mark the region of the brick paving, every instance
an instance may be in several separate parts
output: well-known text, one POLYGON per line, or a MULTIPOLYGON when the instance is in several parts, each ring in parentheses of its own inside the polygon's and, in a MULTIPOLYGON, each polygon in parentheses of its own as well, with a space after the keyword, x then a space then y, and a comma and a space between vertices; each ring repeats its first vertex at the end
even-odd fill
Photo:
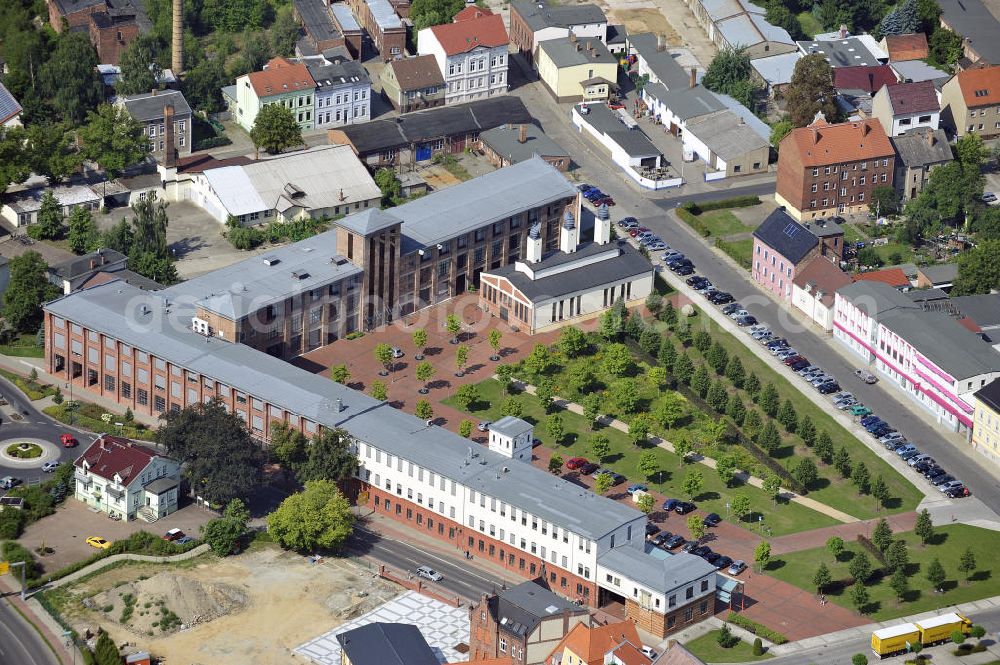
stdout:
POLYGON ((766 575, 755 574, 748 570, 743 576, 747 606, 740 612, 751 619, 785 635, 790 640, 796 640, 867 624, 869 620, 831 602, 821 605, 818 597, 791 585, 766 575))
MULTIPOLYGON (((838 536, 848 542, 855 541, 858 535, 870 536, 873 528, 881 518, 877 518, 848 524, 836 525, 778 537, 771 539, 772 554, 777 555, 825 546, 826 541, 831 537, 838 536)), ((917 516, 916 511, 885 516, 894 533, 910 531, 914 528, 917 516)))

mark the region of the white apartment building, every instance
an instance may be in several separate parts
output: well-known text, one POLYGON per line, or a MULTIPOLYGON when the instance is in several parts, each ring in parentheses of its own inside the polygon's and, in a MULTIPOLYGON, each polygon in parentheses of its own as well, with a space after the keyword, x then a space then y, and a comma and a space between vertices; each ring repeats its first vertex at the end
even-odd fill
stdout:
POLYGON ((315 92, 315 128, 320 129, 367 122, 371 120, 371 82, 367 72, 360 62, 348 60, 331 62, 322 57, 303 59, 316 85, 315 92))
POLYGON ((454 23, 434 26, 419 31, 417 41, 418 55, 433 55, 445 81, 446 89, 445 104, 450 105, 506 94, 508 89, 508 36, 502 17, 487 10, 472 6, 465 9, 455 16, 454 23))

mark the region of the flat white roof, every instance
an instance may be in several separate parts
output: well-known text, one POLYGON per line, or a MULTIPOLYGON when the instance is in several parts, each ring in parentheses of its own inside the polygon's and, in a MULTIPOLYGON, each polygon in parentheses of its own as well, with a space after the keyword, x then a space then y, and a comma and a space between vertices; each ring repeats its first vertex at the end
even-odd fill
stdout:
POLYGON ((877 630, 872 634, 879 639, 885 639, 902 636, 912 632, 918 632, 919 630, 915 624, 911 623, 905 623, 894 626, 877 630))

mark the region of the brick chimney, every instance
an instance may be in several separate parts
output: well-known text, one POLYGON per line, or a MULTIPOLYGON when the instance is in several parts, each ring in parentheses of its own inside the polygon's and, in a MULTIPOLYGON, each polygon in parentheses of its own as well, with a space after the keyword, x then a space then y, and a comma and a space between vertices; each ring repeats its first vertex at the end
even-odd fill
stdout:
POLYGON ((586 43, 586 49, 587 51, 591 51, 592 49, 592 42, 588 40, 586 43))
POLYGON ((865 122, 862 125, 862 135, 863 137, 867 137, 871 130, 869 123, 865 122))
POLYGON ((690 70, 690 79, 689 84, 690 88, 696 87, 697 83, 697 70, 693 66, 690 70))
POLYGON ((927 143, 930 147, 934 145, 936 141, 935 136, 933 131, 929 130, 926 133, 927 143))
POLYGON ((164 166, 168 168, 175 166, 176 150, 174 144, 174 109, 173 105, 167 104, 163 108, 164 124, 164 137, 165 149, 163 159, 164 166))
POLYGON ((525 124, 521 124, 519 127, 518 141, 522 144, 526 143, 527 139, 527 128, 525 124))
POLYGON ((661 52, 666 51, 666 39, 664 35, 657 35, 657 50, 661 52))

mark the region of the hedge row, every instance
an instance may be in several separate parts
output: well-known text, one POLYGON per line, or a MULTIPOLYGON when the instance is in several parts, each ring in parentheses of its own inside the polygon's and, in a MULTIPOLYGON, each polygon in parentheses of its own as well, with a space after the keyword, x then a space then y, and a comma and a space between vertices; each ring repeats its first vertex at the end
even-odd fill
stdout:
POLYGON ((801 496, 808 495, 808 489, 795 479, 786 468, 770 456, 741 432, 737 438, 737 443, 748 451, 757 461, 765 466, 777 476, 781 479, 782 486, 786 487, 801 496))
POLYGON ((232 140, 226 136, 214 136, 199 141, 195 144, 194 149, 195 151, 199 151, 222 146, 231 145, 232 144, 232 140))
POLYGON ((685 204, 685 208, 696 215, 713 210, 748 207, 760 204, 761 202, 758 196, 749 195, 696 203, 691 203, 685 204))
POLYGON ((862 547, 884 566, 888 565, 887 564, 884 553, 877 547, 873 544, 871 540, 862 534, 858 534, 856 540, 862 547))
POLYGON ((727 618, 727 621, 747 630, 752 633, 777 645, 784 644, 789 641, 787 637, 777 632, 770 629, 763 625, 735 612, 730 612, 727 618))
MULTIPOLYGON (((711 235, 711 233, 707 226, 702 223, 700 219, 686 207, 681 207, 676 210, 676 212, 679 218, 690 226, 703 237, 707 237, 711 235)), ((694 207, 694 204, 685 204, 685 206, 689 205, 694 207)))

